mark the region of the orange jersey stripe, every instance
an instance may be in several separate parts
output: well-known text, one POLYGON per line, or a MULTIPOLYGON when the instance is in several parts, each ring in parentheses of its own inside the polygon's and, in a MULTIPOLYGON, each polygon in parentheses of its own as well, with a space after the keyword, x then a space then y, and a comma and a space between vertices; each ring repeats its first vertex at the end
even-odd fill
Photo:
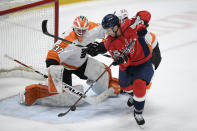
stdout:
POLYGON ((93 22, 89 22, 89 26, 88 31, 98 26, 98 24, 93 22))
POLYGON ((60 64, 60 59, 57 52, 56 53, 53 49, 48 52, 46 60, 53 59, 59 62, 60 64))
POLYGON ((72 69, 76 70, 80 67, 73 66, 68 64, 64 62, 62 62, 61 65, 63 65, 67 67, 72 69))
POLYGON ((69 40, 67 41, 75 42, 73 41, 77 40, 77 36, 75 32, 73 31, 68 34, 70 35, 68 35, 63 39, 69 40))
POLYGON ((153 44, 156 38, 155 33, 154 35, 151 31, 150 33, 152 37, 152 39, 151 46, 153 44))
MULTIPOLYGON (((152 46, 149 44, 147 44, 151 53, 152 55, 152 46)), ((151 44, 152 44, 152 43, 151 42, 151 44)))

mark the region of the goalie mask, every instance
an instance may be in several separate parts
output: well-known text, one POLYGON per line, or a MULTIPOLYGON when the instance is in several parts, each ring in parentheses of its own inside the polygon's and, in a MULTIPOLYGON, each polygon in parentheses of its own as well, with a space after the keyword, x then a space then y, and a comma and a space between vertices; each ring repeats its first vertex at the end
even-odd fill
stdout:
POLYGON ((85 34, 89 27, 89 23, 87 18, 84 16, 79 16, 76 18, 75 19, 73 23, 73 27, 74 31, 77 35, 78 36, 83 36, 85 34))

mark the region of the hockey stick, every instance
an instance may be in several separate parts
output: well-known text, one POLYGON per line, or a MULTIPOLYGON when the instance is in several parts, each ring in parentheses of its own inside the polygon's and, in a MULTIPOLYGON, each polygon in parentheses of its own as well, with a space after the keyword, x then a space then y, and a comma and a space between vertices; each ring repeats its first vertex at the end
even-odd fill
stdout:
MULTIPOLYGON (((83 92, 79 91, 71 86, 65 83, 63 83, 63 85, 65 89, 62 89, 73 95, 79 98, 80 97, 82 96, 84 101, 85 101, 90 104, 97 104, 104 100, 106 98, 113 94, 114 90, 113 88, 110 88, 99 95, 95 97, 90 97, 86 96, 83 92)), ((11 57, 6 54, 5 53, 4 57, 8 58, 8 59, 16 62, 21 65, 25 66, 25 67, 30 69, 36 73, 37 73, 45 78, 48 78, 48 76, 38 71, 27 65, 23 63, 18 60, 11 57)))
POLYGON ((71 94, 79 98, 80 97, 82 97, 83 100, 90 104, 97 104, 99 103, 108 97, 114 94, 114 88, 109 88, 97 96, 93 97, 90 97, 88 96, 84 93, 76 89, 69 85, 64 83, 63 85, 65 89, 64 90, 69 92, 71 94))
POLYGON ((8 58, 10 60, 17 62, 17 63, 22 65, 25 66, 25 67, 30 69, 36 73, 37 73, 41 75, 45 78, 48 78, 48 76, 36 70, 29 66, 28 66, 25 64, 16 59, 12 58, 14 57, 9 56, 6 54, 4 54, 4 57, 8 58))
MULTIPOLYGON (((83 97, 84 96, 80 96, 80 97, 67 111, 63 113, 59 113, 58 116, 58 117, 62 117, 69 113, 71 111, 75 111, 76 110, 76 106, 78 103, 83 97)), ((134 39, 126 48, 115 60, 115 61, 119 59, 121 56, 130 52, 134 45, 136 40, 134 39)), ((86 95, 86 94, 96 83, 104 74, 107 70, 109 68, 113 65, 113 61, 109 66, 109 67, 106 68, 103 72, 90 86, 85 92, 84 95, 86 95)))
MULTIPOLYGON (((70 41, 64 39, 60 37, 50 34, 47 29, 47 21, 49 20, 43 20, 42 23, 42 30, 44 34, 54 38, 57 39, 61 40, 70 44, 74 44, 75 46, 87 48, 86 46, 78 45, 70 41)), ((103 54, 103 56, 110 58, 111 58, 111 56, 107 54, 103 54)))
MULTIPOLYGON (((65 112, 64 113, 60 113, 59 112, 58 117, 62 117, 69 113, 71 111, 75 111, 76 110, 76 106, 78 103, 84 96, 82 96, 84 95, 80 96, 78 100, 65 112)), ((106 68, 100 76, 96 79, 84 93, 85 96, 86 94, 96 83, 104 74, 107 70, 107 68, 109 68, 113 65, 112 64, 111 62, 110 66, 106 68)))
POLYGON ((42 30, 44 34, 59 40, 66 42, 70 44, 75 44, 75 46, 81 47, 85 47, 81 45, 76 45, 76 44, 70 41, 64 39, 60 37, 50 34, 47 29, 47 21, 49 20, 43 20, 42 25, 42 30))

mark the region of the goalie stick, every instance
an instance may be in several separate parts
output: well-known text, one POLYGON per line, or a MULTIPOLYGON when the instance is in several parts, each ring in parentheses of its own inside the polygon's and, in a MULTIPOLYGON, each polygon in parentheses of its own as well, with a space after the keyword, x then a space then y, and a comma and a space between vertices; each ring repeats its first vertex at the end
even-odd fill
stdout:
POLYGON ((36 73, 40 74, 41 75, 45 78, 48 78, 48 76, 44 74, 43 74, 40 72, 36 70, 29 66, 28 66, 25 64, 21 62, 16 59, 12 58, 14 57, 9 56, 6 54, 4 54, 4 57, 8 58, 10 60, 17 62, 19 64, 23 65, 25 67, 30 69, 36 73))
MULTIPOLYGON (((47 29, 47 21, 49 20, 43 20, 42 23, 42 30, 44 34, 54 38, 57 39, 61 40, 70 44, 75 44, 73 42, 69 41, 54 35, 50 34, 47 29)), ((75 46, 83 47, 85 46, 77 45, 75 46)))
MULTIPOLYGON (((112 88, 107 88, 109 89, 105 91, 97 96, 93 97, 86 96, 83 92, 80 91, 65 83, 63 83, 64 90, 73 95, 79 98, 80 97, 82 96, 84 101, 85 101, 90 104, 97 104, 99 103, 114 93, 114 89, 112 88)), ((5 54, 4 57, 8 58, 10 60, 17 62, 17 63, 22 65, 25 66, 25 67, 30 69, 36 73, 37 73, 45 78, 48 78, 48 76, 36 70, 29 66, 14 58, 5 54)))
POLYGON ((69 85, 64 83, 63 85, 65 89, 64 90, 69 92, 69 93, 74 95, 79 98, 80 97, 82 97, 83 100, 90 104, 97 104, 104 100, 106 98, 114 94, 114 88, 108 88, 108 90, 106 90, 97 96, 93 97, 90 97, 88 96, 84 93, 76 89, 69 85))
MULTIPOLYGON (((57 39, 61 40, 70 44, 74 44, 76 46, 80 47, 87 48, 87 47, 80 45, 78 45, 70 41, 64 39, 60 37, 50 34, 47 29, 47 21, 49 20, 43 20, 42 23, 42 30, 45 35, 52 37, 56 39, 57 39)), ((106 57, 111 58, 111 56, 107 54, 101 54, 106 57)))

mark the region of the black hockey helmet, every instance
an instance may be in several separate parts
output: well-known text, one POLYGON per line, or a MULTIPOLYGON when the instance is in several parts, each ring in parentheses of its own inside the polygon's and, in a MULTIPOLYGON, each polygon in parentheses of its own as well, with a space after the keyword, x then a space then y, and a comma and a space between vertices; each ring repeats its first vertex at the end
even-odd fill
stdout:
POLYGON ((116 15, 113 14, 109 14, 105 16, 102 20, 102 26, 104 29, 111 28, 117 25, 120 26, 119 19, 116 15))

